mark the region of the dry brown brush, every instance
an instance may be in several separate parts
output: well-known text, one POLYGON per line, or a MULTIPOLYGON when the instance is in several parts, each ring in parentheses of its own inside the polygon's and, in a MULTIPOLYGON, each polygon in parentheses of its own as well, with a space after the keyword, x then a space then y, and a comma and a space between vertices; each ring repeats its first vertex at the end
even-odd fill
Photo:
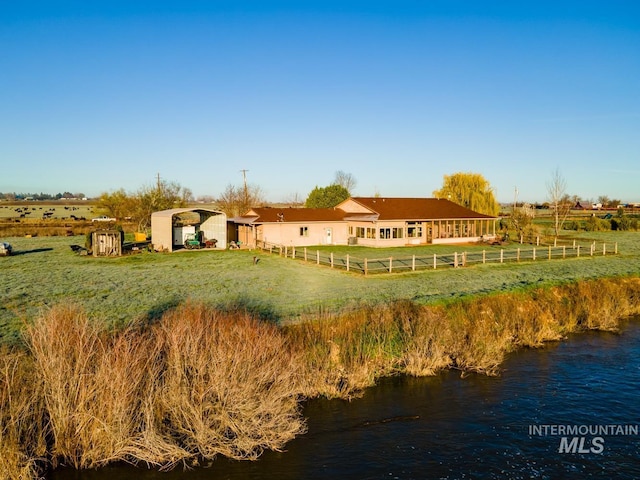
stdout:
POLYGON ((306 430, 300 409, 302 399, 320 396, 351 398, 383 376, 398 374, 432 375, 446 367, 497 375, 506 354, 520 347, 536 347, 578 331, 590 329, 617 330, 621 319, 640 312, 640 278, 621 278, 579 282, 556 287, 482 297, 434 306, 421 306, 402 300, 382 307, 367 307, 340 314, 324 314, 295 325, 278 327, 258 320, 245 312, 223 312, 197 303, 187 303, 167 313, 154 326, 133 325, 118 332, 108 332, 73 305, 55 307, 33 322, 25 331, 27 351, 0 349, 0 477, 10 479, 33 478, 49 467, 65 464, 80 468, 94 468, 118 461, 169 468, 178 464, 193 465, 220 455, 237 459, 255 459, 265 450, 281 450, 287 442, 306 430))

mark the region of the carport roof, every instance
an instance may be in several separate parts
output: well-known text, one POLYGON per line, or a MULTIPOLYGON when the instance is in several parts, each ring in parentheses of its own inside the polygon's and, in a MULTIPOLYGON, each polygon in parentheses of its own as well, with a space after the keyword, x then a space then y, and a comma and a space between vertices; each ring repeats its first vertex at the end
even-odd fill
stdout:
POLYGON ((208 208, 204 207, 184 207, 182 208, 177 208, 160 211, 154 212, 153 211, 152 216, 164 218, 171 218, 175 215, 183 213, 192 212, 204 212, 218 214, 223 214, 223 212, 208 208))

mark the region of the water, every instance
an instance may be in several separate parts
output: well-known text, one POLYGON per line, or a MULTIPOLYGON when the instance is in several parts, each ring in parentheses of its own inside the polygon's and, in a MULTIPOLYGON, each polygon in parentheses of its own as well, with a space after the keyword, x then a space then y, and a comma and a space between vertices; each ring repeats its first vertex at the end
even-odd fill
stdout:
POLYGON ((304 410, 310 432, 287 445, 287 451, 282 453, 267 452, 258 462, 214 461, 210 467, 185 472, 180 469, 165 473, 120 466, 85 472, 61 470, 51 475, 52 480, 186 479, 191 480, 212 479, 473 479, 640 478, 640 432, 633 435, 606 435, 593 443, 595 435, 586 435, 581 453, 577 443, 575 453, 559 453, 562 436, 530 434, 530 426, 557 425, 567 426, 630 425, 640 428, 640 400, 637 388, 640 377, 640 321, 628 323, 622 334, 594 333, 575 335, 565 342, 555 343, 543 349, 521 351, 510 356, 500 377, 471 375, 461 379, 459 372, 447 372, 432 378, 394 378, 384 380, 353 402, 319 400, 309 401, 304 410), (591 453, 590 448, 600 446, 602 453, 591 453))

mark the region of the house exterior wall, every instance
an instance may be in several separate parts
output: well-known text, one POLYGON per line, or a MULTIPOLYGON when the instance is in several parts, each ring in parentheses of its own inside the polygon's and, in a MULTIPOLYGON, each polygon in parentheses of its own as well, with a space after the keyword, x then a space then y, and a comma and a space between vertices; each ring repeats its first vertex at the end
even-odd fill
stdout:
POLYGON ((348 236, 356 238, 355 242, 359 245, 377 247, 389 247, 428 244, 459 243, 479 241, 482 236, 490 235, 495 233, 494 220, 444 220, 422 221, 408 221, 360 222, 350 221, 348 228, 348 236))
POLYGON ((347 237, 347 224, 343 222, 311 222, 307 223, 287 222, 279 223, 265 223, 256 227, 256 239, 259 244, 270 244, 288 246, 339 245, 346 245, 348 240, 347 237))

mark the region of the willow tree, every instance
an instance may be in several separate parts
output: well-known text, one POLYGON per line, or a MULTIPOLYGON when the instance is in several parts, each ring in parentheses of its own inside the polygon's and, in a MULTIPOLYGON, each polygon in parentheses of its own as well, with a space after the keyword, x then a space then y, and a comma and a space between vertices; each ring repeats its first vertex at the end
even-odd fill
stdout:
POLYGON ((479 213, 495 216, 499 213, 499 204, 495 198, 493 189, 488 182, 481 174, 460 172, 450 175, 445 175, 442 188, 433 192, 434 197, 444 198, 479 213))

